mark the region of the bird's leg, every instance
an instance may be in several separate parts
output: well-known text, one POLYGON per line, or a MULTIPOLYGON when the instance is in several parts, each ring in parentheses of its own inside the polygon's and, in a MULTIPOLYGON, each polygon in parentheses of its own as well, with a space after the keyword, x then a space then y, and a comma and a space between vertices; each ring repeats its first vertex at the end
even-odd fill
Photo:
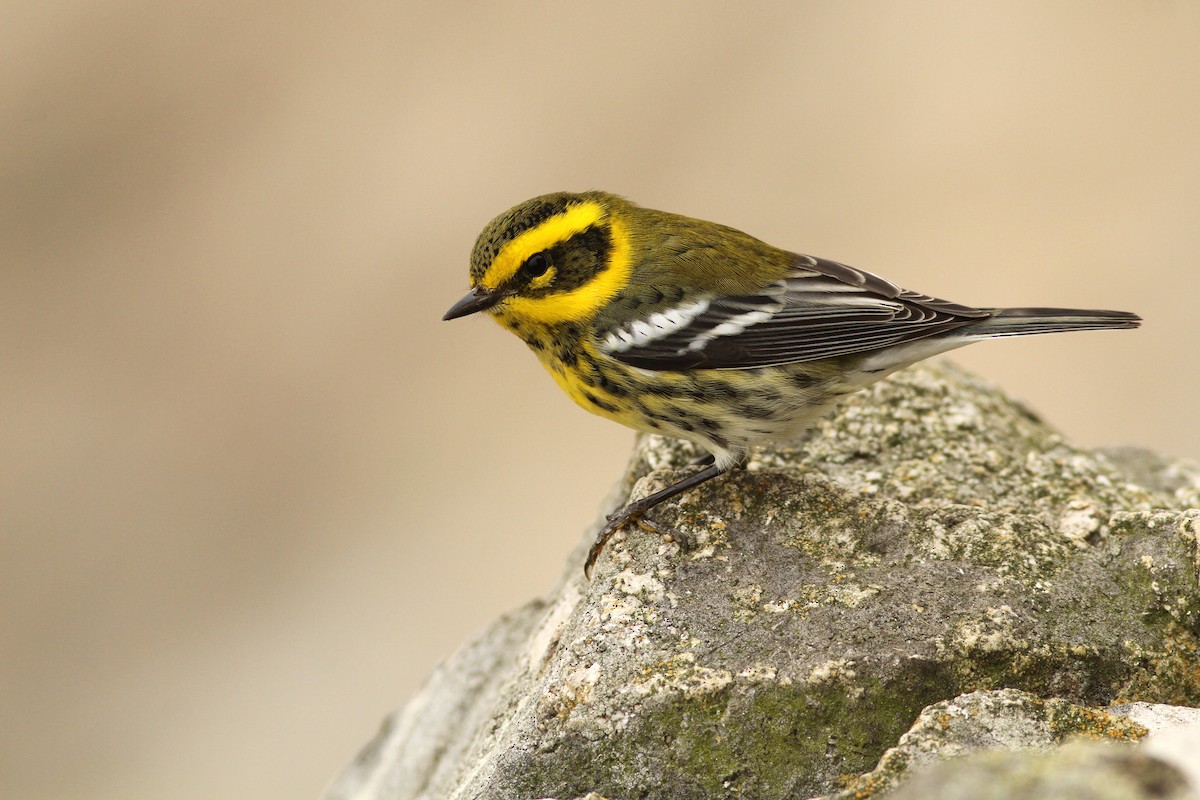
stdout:
POLYGON ((585 576, 590 579, 591 569, 607 542, 615 532, 628 522, 639 520, 645 512, 662 502, 678 495, 724 473, 735 465, 719 466, 714 459, 713 463, 701 470, 641 499, 628 504, 607 517, 606 523, 599 532, 588 553, 584 568, 585 576))
POLYGON ((712 465, 715 461, 715 455, 711 453, 706 454, 698 457, 689 462, 689 466, 707 466, 712 465))

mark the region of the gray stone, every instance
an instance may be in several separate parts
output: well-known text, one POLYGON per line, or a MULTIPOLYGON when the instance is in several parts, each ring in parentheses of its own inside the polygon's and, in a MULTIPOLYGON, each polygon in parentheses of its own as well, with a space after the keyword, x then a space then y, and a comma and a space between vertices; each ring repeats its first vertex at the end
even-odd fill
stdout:
POLYGON ((374 739, 326 790, 326 799, 443 796, 444 788, 456 780, 470 744, 470 733, 489 724, 503 684, 494 678, 512 673, 533 626, 541 619, 545 605, 538 600, 500 619, 438 667, 401 713, 389 717, 374 739), (396 769, 379 769, 384 764, 397 765, 396 769))
POLYGON ((1145 753, 1172 765, 1187 777, 1193 789, 1200 792, 1200 708, 1185 707, 1138 702, 1110 707, 1109 712, 1124 716, 1148 729, 1150 735, 1142 744, 1145 753))
MULTIPOLYGON (((852 780, 845 790, 814 800, 850 800, 880 796, 934 800, 1019 797, 1023 800, 1077 798, 1127 800, 1158 798, 1197 800, 1196 783, 1187 781, 1187 769, 1176 759, 1194 763, 1200 755, 1194 741, 1172 751, 1156 752, 1146 734, 1158 737, 1185 731, 1194 736, 1200 717, 1200 709, 1141 703, 1126 704, 1105 710, 1084 708, 1060 699, 1044 700, 1024 692, 1006 689, 971 693, 926 707, 895 747, 888 749, 875 769, 852 780)), ((580 800, 605 800, 593 793, 580 800)))
MULTIPOLYGON (((1142 702, 1115 705, 1107 709, 1110 713, 1127 718, 1147 728, 1149 733, 1156 735, 1178 728, 1200 728, 1200 708, 1176 706, 1142 702)), ((1196 752, 1200 757, 1200 748, 1196 752)))
POLYGON ((998 750, 1049 750, 1074 737, 1111 742, 1134 742, 1146 735, 1148 729, 1130 719, 1095 709, 1084 708, 1057 698, 1043 700, 1031 694, 1011 689, 975 692, 931 705, 923 710, 912 727, 901 737, 897 745, 886 751, 875 769, 854 779, 846 789, 830 796, 825 800, 849 800, 883 793, 900 785, 913 773, 940 761, 959 758, 977 751, 998 750))
POLYGON ((1089 800, 1196 800, 1196 795, 1179 772, 1165 763, 1133 749, 1078 742, 1050 752, 1022 751, 991 751, 972 754, 965 758, 941 763, 917 775, 888 797, 894 800, 1089 800))
MULTIPOLYGON (((590 534, 572 556, 562 583, 543 603, 501 621, 444 666, 330 790, 330 799, 578 797, 593 791, 610 798, 808 797, 838 791, 875 766, 927 707, 974 691, 1011 688, 1083 707, 1135 701, 1192 705, 1200 701, 1200 593, 1197 582, 1200 475, 1194 464, 1080 450, 1003 392, 945 363, 913 367, 850 399, 800 445, 759 452, 746 470, 712 482, 652 511, 654 521, 677 532, 671 542, 635 527, 613 538, 588 583, 579 568, 590 534)), ((644 436, 613 504, 623 502, 630 488, 639 497, 678 478, 696 453, 685 444, 644 436)), ((1004 742, 999 722, 986 734, 1004 742)))

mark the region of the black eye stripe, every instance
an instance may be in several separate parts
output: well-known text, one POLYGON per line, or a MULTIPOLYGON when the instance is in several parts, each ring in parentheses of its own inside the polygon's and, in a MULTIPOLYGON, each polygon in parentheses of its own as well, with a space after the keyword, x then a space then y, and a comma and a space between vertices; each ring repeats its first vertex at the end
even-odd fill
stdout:
POLYGON ((567 292, 577 289, 593 280, 607 267, 612 245, 612 232, 608 225, 596 224, 525 258, 507 283, 508 290, 531 296, 540 296, 567 292))

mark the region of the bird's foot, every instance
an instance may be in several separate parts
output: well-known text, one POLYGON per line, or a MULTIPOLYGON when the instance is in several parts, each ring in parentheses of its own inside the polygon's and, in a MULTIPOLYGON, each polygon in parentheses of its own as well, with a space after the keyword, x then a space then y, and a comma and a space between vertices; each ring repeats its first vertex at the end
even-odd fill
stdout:
POLYGON ((636 522, 639 527, 648 532, 656 534, 663 538, 667 543, 677 543, 683 552, 690 552, 698 548, 698 539, 692 534, 673 527, 667 526, 643 515, 637 518, 636 522))

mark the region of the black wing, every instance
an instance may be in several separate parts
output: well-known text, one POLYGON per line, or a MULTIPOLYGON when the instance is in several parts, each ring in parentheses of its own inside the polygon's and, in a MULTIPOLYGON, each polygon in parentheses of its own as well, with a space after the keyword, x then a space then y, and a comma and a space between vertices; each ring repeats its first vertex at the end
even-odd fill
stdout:
POLYGON ((809 361, 880 349, 937 334, 992 316, 992 312, 956 304, 905 290, 873 274, 834 262, 807 256, 797 256, 792 274, 752 295, 708 297, 652 314, 614 328, 601 337, 601 350, 629 365, 652 370, 723 369, 761 367, 809 361))

